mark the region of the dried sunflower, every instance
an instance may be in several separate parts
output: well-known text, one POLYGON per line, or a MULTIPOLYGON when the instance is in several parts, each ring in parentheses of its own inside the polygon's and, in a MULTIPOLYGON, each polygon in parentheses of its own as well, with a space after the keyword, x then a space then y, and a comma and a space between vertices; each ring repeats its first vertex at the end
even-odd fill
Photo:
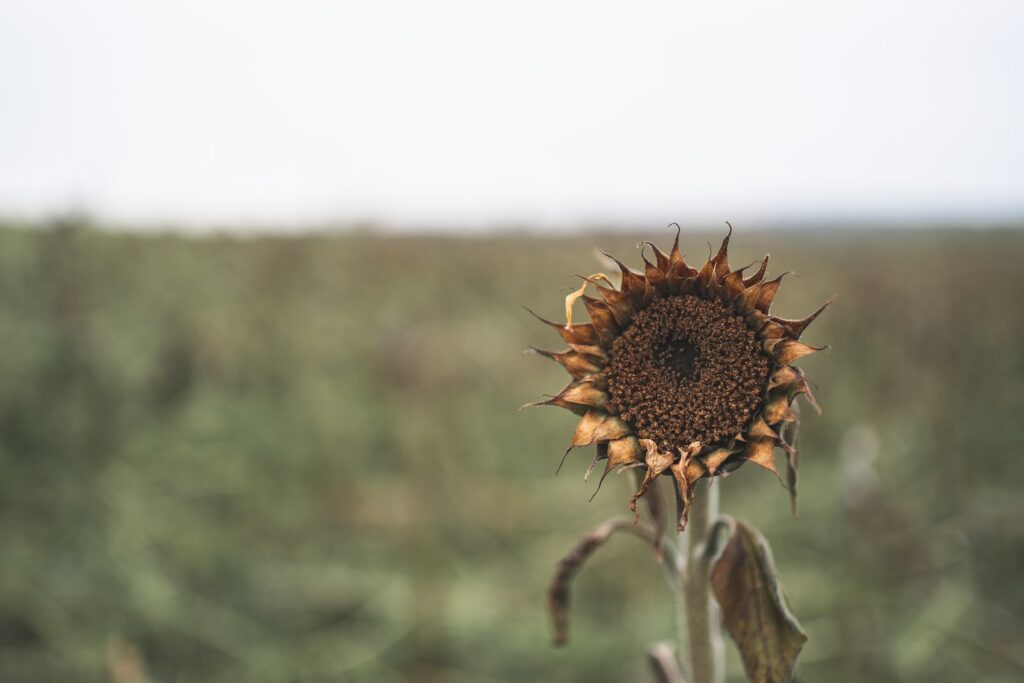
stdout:
POLYGON ((563 407, 581 416, 565 454, 579 446, 596 445, 597 453, 587 472, 588 477, 600 460, 606 461, 603 477, 615 469, 642 468, 647 471, 630 503, 632 511, 659 474, 674 477, 679 512, 678 529, 684 529, 698 479, 727 474, 749 460, 776 473, 773 454, 777 446, 787 454, 787 485, 795 502, 798 460, 794 441, 798 417, 794 399, 801 394, 818 409, 804 374, 793 362, 820 349, 798 341, 804 330, 832 301, 802 320, 788 320, 771 315, 770 308, 786 273, 766 281, 767 256, 751 265, 731 271, 727 255, 732 226, 717 252, 698 269, 688 266, 679 249, 679 233, 668 256, 650 242, 640 243, 653 250, 654 264, 640 251, 646 268, 638 274, 610 255, 622 274, 619 288, 604 273, 585 277, 581 287, 566 297, 566 324, 536 318, 556 329, 569 348, 561 352, 532 350, 561 364, 573 379, 558 395, 534 404, 563 407), (573 323, 573 303, 582 299, 591 322, 573 323), (592 286, 599 298, 585 294, 592 286), (745 275, 757 263, 756 273, 745 275))

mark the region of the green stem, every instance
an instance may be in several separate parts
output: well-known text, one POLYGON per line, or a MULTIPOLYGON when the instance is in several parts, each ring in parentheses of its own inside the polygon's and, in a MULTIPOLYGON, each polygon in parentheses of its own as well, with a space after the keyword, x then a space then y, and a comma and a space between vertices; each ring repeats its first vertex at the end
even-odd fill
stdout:
POLYGON ((718 607, 710 592, 710 582, 711 558, 707 547, 712 526, 718 515, 718 485, 713 478, 704 491, 697 491, 690 512, 689 521, 685 534, 680 539, 680 553, 685 552, 686 565, 682 575, 682 591, 685 601, 686 640, 682 649, 688 683, 719 683, 724 680, 724 644, 722 640, 718 607))

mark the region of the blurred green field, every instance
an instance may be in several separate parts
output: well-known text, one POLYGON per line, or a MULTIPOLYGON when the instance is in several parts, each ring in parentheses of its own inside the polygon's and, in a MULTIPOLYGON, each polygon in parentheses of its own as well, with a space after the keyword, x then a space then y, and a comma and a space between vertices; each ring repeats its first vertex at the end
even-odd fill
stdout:
MULTIPOLYGON (((582 532, 627 509, 631 481, 611 477, 593 504, 582 476, 591 454, 573 452, 560 477, 553 474, 574 422, 564 411, 516 408, 565 384, 560 367, 521 352, 527 345, 560 346, 520 305, 557 320, 572 274, 598 271, 598 243, 638 267, 637 239, 670 240, 672 232, 656 228, 641 236, 440 238, 357 235, 242 239, 115 235, 67 225, 42 229, 0 228, 0 680, 22 683, 80 681, 153 682, 644 681, 647 644, 672 636, 672 607, 651 552, 633 537, 613 538, 575 583, 572 642, 562 650, 551 649, 544 594, 555 563, 582 532)), ((722 483, 723 510, 754 522, 770 540, 792 607, 811 637, 798 666, 801 681, 1024 681, 1024 304, 1024 233, 1017 231, 935 232, 743 233, 733 238, 734 265, 772 251, 771 271, 796 270, 775 303, 778 314, 797 318, 834 294, 839 299, 805 337, 832 350, 804 360, 825 413, 804 412, 800 517, 791 518, 786 492, 762 469, 746 466, 722 483)), ((713 234, 684 234, 685 252, 700 261, 713 234)), ((744 680, 733 656, 729 680, 744 680)))

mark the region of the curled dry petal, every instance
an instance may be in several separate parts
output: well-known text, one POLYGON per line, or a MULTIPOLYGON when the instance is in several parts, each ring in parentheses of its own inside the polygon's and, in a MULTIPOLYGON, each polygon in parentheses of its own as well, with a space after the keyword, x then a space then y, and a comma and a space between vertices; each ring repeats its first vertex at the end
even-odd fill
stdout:
POLYGON ((600 372, 601 368, 597 364, 597 360, 571 350, 564 352, 554 352, 536 348, 530 347, 533 352, 560 363, 568 371, 570 375, 576 379, 582 379, 586 376, 600 372))
POLYGON ((727 448, 717 448, 702 459, 709 473, 713 475, 724 462, 732 455, 739 451, 727 448))
POLYGON ((595 329, 591 323, 574 324, 563 325, 553 321, 547 320, 530 309, 524 306, 524 309, 540 321, 556 330, 567 344, 589 345, 598 345, 600 341, 595 329))
POLYGON ((756 308, 765 314, 769 313, 770 307, 781 285, 782 278, 792 273, 788 271, 769 281, 763 282, 759 288, 758 299, 756 304, 756 308))
MULTIPOLYGON (((639 439, 639 444, 646 450, 645 461, 647 468, 646 475, 630 503, 630 509, 636 514, 636 500, 645 495, 652 481, 673 464, 674 456, 670 453, 662 453, 658 451, 657 445, 654 441, 647 439, 639 439)), ((640 517, 637 512, 637 520, 640 517)))
POLYGON ((759 298, 761 290, 765 283, 759 282, 750 286, 738 295, 733 305, 736 311, 741 314, 748 314, 756 310, 757 302, 759 298))
POLYGON ((655 253, 656 263, 652 264, 647 260, 641 250, 641 256, 645 264, 645 276, 647 281, 653 289, 659 292, 664 292, 669 264, 668 257, 659 250, 653 243, 647 242, 640 243, 650 246, 655 253))
POLYGON ((543 406, 552 406, 565 409, 577 415, 581 416, 585 415, 588 409, 588 406, 568 402, 556 396, 553 396, 546 400, 542 401, 527 403, 520 407, 520 410, 527 408, 543 406))
POLYGON ((637 437, 633 436, 626 436, 619 439, 613 440, 608 443, 608 463, 610 467, 616 467, 622 465, 629 465, 641 462, 641 458, 643 450, 637 437))
POLYGON ((569 449, 593 444, 597 439, 597 433, 599 428, 608 417, 607 413, 601 410, 595 409, 589 409, 577 425, 572 436, 569 449))
POLYGON ((779 365, 788 365, 805 356, 823 350, 828 347, 814 347, 795 340, 787 339, 776 345, 775 345, 771 351, 774 355, 779 365))
POLYGON ((674 479, 677 501, 677 531, 682 532, 687 525, 689 512, 692 505, 694 483, 703 476, 706 468, 696 457, 701 449, 700 443, 693 443, 685 449, 680 448, 680 461, 671 465, 671 472, 674 479))
POLYGON ((777 318, 772 319, 784 328, 786 336, 792 339, 798 339, 806 328, 825 310, 834 302, 834 298, 827 301, 813 313, 805 318, 797 320, 792 320, 777 318))
POLYGON ((745 459, 755 463, 777 474, 774 462, 774 450, 776 443, 776 438, 755 438, 749 442, 744 452, 745 459))
POLYGON ((620 333, 620 328, 608 304, 585 295, 581 297, 586 307, 589 316, 603 347, 609 349, 620 333))
POLYGON ((573 304, 584 295, 587 286, 596 280, 602 280, 606 282, 611 286, 612 284, 608 277, 603 273, 596 273, 584 279, 583 284, 576 290, 567 295, 565 299, 566 323, 565 327, 569 328, 573 327, 572 316, 573 304))
POLYGON ((578 404, 595 407, 599 407, 604 406, 607 401, 608 397, 606 393, 595 386, 594 382, 588 379, 571 383, 558 394, 558 398, 570 403, 578 404))
POLYGON ((790 494, 792 515, 797 516, 797 497, 799 478, 799 454, 796 444, 799 426, 799 421, 793 421, 785 426, 781 440, 786 456, 787 469, 786 484, 790 494))
POLYGON ((770 254, 765 254, 760 263, 758 271, 753 275, 744 279, 743 283, 745 287, 749 287, 756 283, 760 282, 764 277, 769 259, 770 254))
POLYGON ((728 247, 731 237, 733 229, 730 223, 727 223, 728 229, 728 233, 724 238, 717 254, 710 260, 714 262, 715 272, 715 279, 721 281, 728 273, 730 269, 728 259, 728 247))
POLYGON ((789 404, 788 396, 784 393, 771 397, 766 403, 761 413, 761 418, 769 425, 774 425, 786 421, 791 421, 794 417, 789 404))

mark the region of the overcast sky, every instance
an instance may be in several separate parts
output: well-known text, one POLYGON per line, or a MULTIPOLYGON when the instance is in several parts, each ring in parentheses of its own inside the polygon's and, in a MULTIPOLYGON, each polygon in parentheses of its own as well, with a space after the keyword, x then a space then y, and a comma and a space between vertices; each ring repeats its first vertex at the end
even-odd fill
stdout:
POLYGON ((248 221, 294 224, 327 220, 374 220, 397 225, 472 225, 525 222, 540 225, 688 220, 759 221, 802 218, 1001 218, 1024 215, 1024 2, 991 0, 734 2, 460 1, 300 1, 0 0, 0 214, 33 216, 75 208, 118 221, 172 221, 203 224, 248 221))

